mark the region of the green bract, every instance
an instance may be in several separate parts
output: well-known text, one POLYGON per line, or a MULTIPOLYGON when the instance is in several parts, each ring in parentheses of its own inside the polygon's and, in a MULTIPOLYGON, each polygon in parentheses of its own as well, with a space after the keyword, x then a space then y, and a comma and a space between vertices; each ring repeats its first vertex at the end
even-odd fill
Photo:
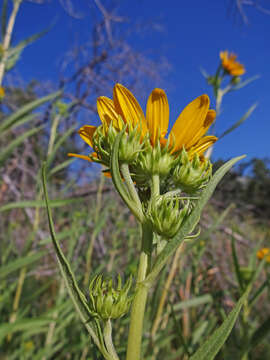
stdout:
POLYGON ((95 316, 103 320, 114 319, 120 318, 128 312, 133 296, 129 296, 128 293, 131 287, 132 283, 132 278, 130 277, 122 289, 122 283, 121 278, 122 277, 118 276, 117 286, 114 289, 113 279, 111 278, 103 281, 102 275, 94 277, 90 284, 89 289, 90 302, 89 305, 90 309, 95 316))
POLYGON ((179 230, 184 219, 189 212, 189 200, 186 204, 178 198, 169 198, 165 196, 161 196, 156 198, 151 202, 150 209, 147 213, 147 218, 152 224, 153 229, 158 235, 162 236, 167 239, 174 237, 179 230))
POLYGON ((178 187, 182 190, 187 193, 193 193, 200 189, 204 185, 208 182, 212 174, 212 165, 209 160, 205 159, 202 161, 196 153, 193 158, 194 159, 190 159, 187 152, 183 149, 178 159, 178 164, 175 168, 173 172, 173 180, 176 187, 178 187))

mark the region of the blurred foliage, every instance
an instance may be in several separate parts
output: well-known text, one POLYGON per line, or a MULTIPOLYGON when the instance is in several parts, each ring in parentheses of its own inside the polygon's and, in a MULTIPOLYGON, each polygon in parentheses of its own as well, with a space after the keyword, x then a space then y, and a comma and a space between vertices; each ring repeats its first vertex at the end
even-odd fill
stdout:
MULTIPOLYGON (((218 187, 216 195, 216 199, 220 200, 224 204, 236 203, 237 208, 252 212, 256 217, 258 222, 265 222, 269 224, 270 212, 269 202, 270 196, 270 159, 262 159, 254 158, 247 162, 242 162, 242 164, 227 174, 218 187)), ((225 162, 220 160, 215 163, 214 168, 216 169, 225 162)))

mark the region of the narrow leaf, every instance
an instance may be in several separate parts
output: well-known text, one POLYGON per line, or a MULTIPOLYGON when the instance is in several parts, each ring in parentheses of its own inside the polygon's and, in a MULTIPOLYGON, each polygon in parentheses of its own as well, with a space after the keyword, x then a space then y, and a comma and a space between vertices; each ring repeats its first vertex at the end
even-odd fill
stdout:
POLYGON ((258 104, 256 103, 252 105, 248 110, 234 125, 229 128, 219 136, 217 137, 220 139, 232 132, 234 130, 242 124, 253 112, 257 106, 258 104))
POLYGON ((244 81, 242 81, 238 84, 232 87, 231 87, 230 91, 238 90, 244 87, 250 83, 260 78, 262 76, 258 75, 256 75, 244 81))
POLYGON ((243 304, 247 298, 250 290, 249 286, 244 294, 239 300, 233 309, 225 320, 222 324, 211 336, 196 352, 189 360, 213 360, 227 339, 236 321, 241 309, 243 304))
POLYGON ((27 266, 35 262, 44 256, 47 252, 48 251, 40 251, 37 253, 35 253, 15 260, 11 262, 10 262, 6 265, 1 266, 0 271, 0 279, 2 276, 2 278, 19 269, 25 266, 27 266))
POLYGON ((40 131, 43 127, 44 126, 39 126, 41 127, 33 128, 25 132, 16 138, 5 148, 0 152, 0 163, 4 162, 11 154, 14 150, 14 149, 20 145, 29 137, 40 131))
POLYGON ((89 333, 92 337, 95 343, 99 348, 102 351, 100 347, 101 344, 92 327, 89 323, 89 319, 92 315, 90 310, 87 304, 86 299, 84 295, 80 290, 74 275, 68 262, 58 242, 55 232, 52 217, 49 201, 46 184, 46 163, 44 163, 42 169, 42 174, 43 188, 46 205, 49 224, 50 231, 52 240, 57 257, 60 270, 63 277, 70 296, 77 311, 81 319, 89 333))
MULTIPOLYGON (((0 207, 0 212, 2 212, 18 208, 26 208, 30 207, 37 208, 42 208, 46 207, 46 204, 41 200, 25 200, 27 201, 22 201, 9 203, 0 207)), ((53 208, 77 203, 81 202, 84 198, 82 197, 77 197, 79 198, 58 199, 52 200, 50 203, 50 207, 53 208)))
POLYGON ((242 276, 241 273, 238 260, 235 243, 235 238, 232 234, 231 241, 232 255, 234 267, 237 279, 241 289, 243 290, 244 289, 242 276))
POLYGON ((124 133, 125 129, 123 129, 117 136, 114 143, 112 151, 110 168, 113 182, 117 190, 124 202, 128 205, 130 209, 138 219, 140 217, 137 210, 134 206, 133 202, 130 198, 120 174, 118 155, 119 151, 119 147, 121 139, 124 133))
POLYGON ((51 94, 36 100, 30 102, 22 107, 14 113, 7 117, 0 125, 0 132, 9 128, 16 122, 20 120, 24 116, 37 108, 47 102, 61 95, 61 91, 57 91, 57 92, 51 94))

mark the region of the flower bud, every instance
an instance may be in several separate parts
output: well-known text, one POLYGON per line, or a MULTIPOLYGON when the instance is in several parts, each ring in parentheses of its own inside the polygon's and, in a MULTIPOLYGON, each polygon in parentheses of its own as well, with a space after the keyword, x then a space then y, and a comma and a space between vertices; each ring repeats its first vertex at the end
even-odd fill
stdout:
POLYGON ((138 156, 138 153, 142 150, 144 146, 144 142, 141 138, 141 132, 139 128, 139 124, 134 128, 130 125, 124 123, 120 116, 118 122, 118 128, 112 122, 108 125, 103 125, 97 128, 93 137, 93 146, 94 150, 98 155, 99 160, 93 159, 94 161, 103 163, 104 165, 109 166, 113 146, 116 138, 119 133, 119 131, 125 127, 125 131, 122 136, 120 141, 119 148, 119 161, 130 164, 135 161, 138 156))
POLYGON ((241 79, 239 76, 233 76, 231 79, 231 84, 236 85, 240 83, 241 79))
POLYGON ((117 288, 114 288, 113 280, 111 278, 107 280, 103 280, 101 275, 94 277, 90 284, 89 288, 90 300, 90 309, 94 315, 105 321, 109 319, 116 319, 121 317, 127 313, 129 309, 133 296, 128 296, 128 293, 132 284, 132 280, 131 276, 123 287, 122 286, 121 276, 118 276, 117 288))
POLYGON ((182 190, 187 193, 193 193, 200 189, 204 184, 208 181, 212 174, 212 166, 209 160, 205 158, 201 159, 196 152, 192 159, 190 159, 188 153, 183 149, 178 159, 178 163, 174 170, 173 175, 174 184, 182 190))
POLYGON ((189 201, 185 204, 178 198, 171 198, 164 196, 160 196, 153 200, 150 207, 150 210, 147 215, 148 220, 152 223, 153 229, 159 235, 168 239, 174 237, 179 230, 184 219, 189 212, 189 201))
POLYGON ((161 147, 160 142, 157 142, 154 147, 150 144, 150 140, 148 138, 145 150, 139 155, 138 160, 138 166, 141 170, 142 174, 150 176, 154 175, 158 175, 162 178, 167 176, 170 172, 174 159, 169 150, 169 141, 165 147, 161 147))

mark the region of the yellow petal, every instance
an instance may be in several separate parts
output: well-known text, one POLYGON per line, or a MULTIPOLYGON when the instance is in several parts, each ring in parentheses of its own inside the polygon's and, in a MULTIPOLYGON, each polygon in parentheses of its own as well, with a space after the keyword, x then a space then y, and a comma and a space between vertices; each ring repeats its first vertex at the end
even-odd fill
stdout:
POLYGON ((218 138, 214 136, 206 136, 202 138, 198 141, 198 142, 191 150, 193 153, 197 153, 199 156, 203 155, 204 152, 217 141, 218 138))
POLYGON ((138 123, 141 128, 144 135, 147 130, 144 114, 139 104, 131 92, 126 88, 122 85, 116 84, 113 91, 113 97, 115 108, 117 113, 121 115, 125 123, 131 124, 134 128, 138 123))
POLYGON ((166 135, 168 127, 169 119, 169 107, 167 97, 165 92, 161 89, 157 88, 153 90, 148 99, 146 111, 146 119, 148 128, 150 133, 150 137, 152 144, 155 144, 159 136, 162 138, 166 135))
POLYGON ((206 116, 205 121, 204 119, 203 125, 197 132, 193 137, 190 141, 185 144, 186 149, 188 149, 198 142, 204 135, 208 130, 211 125, 214 121, 216 117, 216 113, 215 110, 211 109, 207 112, 206 116))
POLYGON ((118 115, 115 109, 115 107, 114 102, 110 99, 104 96, 102 96, 97 99, 97 110, 102 123, 107 128, 112 121, 115 128, 117 128, 118 120, 118 115))
POLYGON ((174 151, 179 150, 188 143, 191 147, 194 143, 192 140, 195 135, 203 128, 206 117, 209 107, 209 97, 206 95, 202 95, 197 98, 187 105, 177 119, 171 131, 172 135, 175 140, 174 151))
POLYGON ((89 157, 89 156, 77 154, 71 153, 66 154, 70 157, 76 157, 81 159, 86 160, 91 162, 92 161, 89 157))
POLYGON ((81 127, 78 132, 79 134, 82 138, 89 146, 93 147, 93 143, 92 141, 93 135, 95 131, 97 128, 96 126, 86 125, 82 127, 81 127))

